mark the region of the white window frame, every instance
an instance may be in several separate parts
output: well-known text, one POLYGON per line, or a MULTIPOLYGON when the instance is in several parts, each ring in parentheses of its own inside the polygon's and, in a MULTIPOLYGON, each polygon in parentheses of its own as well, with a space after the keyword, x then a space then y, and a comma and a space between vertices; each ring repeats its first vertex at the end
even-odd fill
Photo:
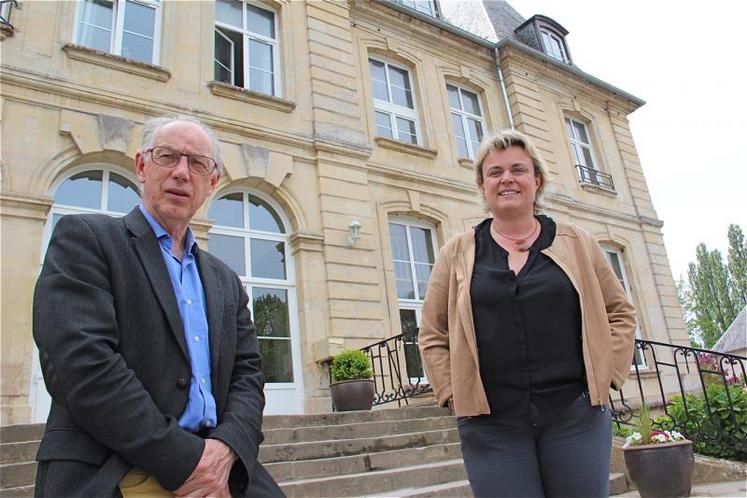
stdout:
MULTIPOLYGON (((448 86, 455 87, 458 92, 460 103, 462 109, 454 109, 449 101, 450 112, 459 116, 461 122, 467 144, 468 154, 467 158, 474 159, 477 151, 473 149, 473 144, 470 135, 470 130, 467 122, 468 118, 479 122, 482 128, 484 138, 486 130, 485 114, 480 93, 452 82, 447 82, 447 100, 448 98, 448 86), (464 101, 462 97, 462 92, 467 92, 475 95, 481 115, 475 115, 464 110, 464 101)), ((459 152, 459 148, 457 144, 457 152, 459 152)), ((477 142, 482 141, 479 138, 477 142)))
MULTIPOLYGON (((260 287, 287 290, 289 335, 287 339, 290 343, 293 378, 293 382, 267 382, 264 388, 274 390, 297 389, 301 397, 303 387, 302 378, 300 340, 294 261, 291 247, 289 227, 290 223, 281 207, 271 198, 260 192, 251 189, 239 188, 224 190, 218 194, 212 199, 211 204, 225 196, 238 193, 243 195, 243 212, 244 226, 240 228, 215 224, 208 233, 220 235, 225 235, 242 238, 244 245, 244 266, 246 274, 238 276, 249 298, 249 306, 253 314, 253 296, 252 287, 260 287), (275 279, 251 276, 250 239, 270 240, 284 243, 284 254, 286 279, 275 279), (249 220, 249 206, 248 195, 254 196, 267 203, 279 218, 285 232, 281 233, 263 231, 246 228, 249 220)), ((271 338, 276 341, 282 338, 271 338)))
POLYGON ((569 117, 565 117, 565 122, 571 126, 566 126, 566 129, 570 129, 569 140, 576 163, 595 171, 602 171, 596 166, 597 160, 591 140, 591 135, 587 126, 584 122, 569 117), (589 143, 585 142, 578 136, 574 127, 573 124, 580 125, 585 130, 589 143), (593 164, 586 164, 586 159, 581 149, 585 149, 588 150, 593 164))
MULTIPOLYGON (((632 304, 633 300, 632 290, 627 275, 627 273, 625 261, 622 250, 615 246, 603 243, 600 245, 604 253, 607 260, 614 272, 614 268, 611 263, 611 253, 616 255, 622 276, 622 283, 628 299, 632 304)), ((639 369, 647 369, 647 366, 645 356, 642 351, 641 351, 636 348, 635 353, 634 360, 639 360, 637 365, 639 369)), ((637 339, 641 339, 640 329, 636 323, 635 338, 637 339)), ((635 365, 631 365, 631 370, 635 370, 635 365)))
MULTIPOLYGON (((389 224, 405 225, 405 230, 412 282, 415 293, 418 298, 414 299, 406 299, 397 297, 398 303, 398 307, 396 315, 401 328, 400 310, 413 310, 415 313, 417 327, 419 328, 421 323, 423 303, 425 296, 419 296, 412 242, 411 238, 410 227, 414 227, 424 229, 429 231, 431 235, 431 242, 435 265, 435 258, 438 252, 435 229, 432 225, 421 221, 406 217, 391 216, 388 220, 387 225, 387 233, 390 233, 389 224)), ((423 371, 423 376, 410 378, 409 379, 411 383, 421 382, 419 383, 428 382, 423 371)), ((393 273, 395 280, 395 296, 396 294, 396 269, 393 267, 393 273)), ((394 255, 392 251, 392 263, 395 267, 394 255)), ((405 332, 400 329, 400 333, 405 332)))
POLYGON ((420 124, 419 126, 417 99, 411 71, 408 67, 392 62, 388 59, 377 56, 368 56, 369 77, 374 107, 374 130, 378 137, 378 128, 375 115, 376 111, 389 115, 393 138, 395 140, 410 144, 412 142, 399 139, 399 132, 396 117, 400 117, 414 122, 415 126, 415 145, 422 145, 420 124), (412 96, 413 105, 413 109, 393 103, 391 85, 389 77, 389 66, 402 70, 406 72, 412 96), (384 71, 386 78, 386 83, 389 102, 383 101, 375 98, 374 86, 372 74, 370 74, 370 62, 371 60, 384 64, 384 71))
POLYGON ((235 51, 235 42, 228 37, 222 32, 216 29, 214 32, 224 39, 230 44, 230 67, 226 67, 224 64, 217 60, 215 56, 215 49, 213 56, 214 63, 218 64, 222 67, 228 70, 231 78, 232 84, 235 84, 235 69, 234 65, 235 51))
MULTIPOLYGON (((122 56, 122 43, 124 31, 124 20, 127 1, 133 2, 155 10, 154 22, 153 51, 151 59, 148 63, 156 65, 160 63, 160 52, 162 17, 162 3, 158 0, 107 0, 113 5, 112 12, 112 28, 109 52, 116 55, 122 56)), ((81 38, 81 27, 85 0, 78 0, 75 25, 75 44, 83 45, 81 38)), ((133 33, 138 36, 142 36, 136 33, 133 33)))
POLYGON ((550 30, 543 28, 540 29, 541 40, 546 54, 551 57, 557 60, 568 64, 571 62, 567 52, 564 39, 556 33, 550 30), (556 53, 555 48, 552 44, 552 42, 557 43, 557 47, 561 53, 556 53))
POLYGON ((433 17, 438 17, 438 11, 434 0, 394 0, 401 4, 414 10, 433 17))
POLYGON ((8 2, 1 5, 0 6, 0 17, 1 17, 6 21, 8 25, 11 25, 10 20, 10 15, 12 11, 12 2, 8 2))
MULTIPOLYGON (((243 88, 260 93, 264 93, 257 90, 252 90, 249 85, 249 41, 250 39, 265 43, 272 47, 273 78, 273 92, 267 95, 282 97, 281 78, 281 66, 279 58, 279 41, 280 37, 279 20, 279 15, 278 11, 260 3, 246 0, 242 0, 242 25, 240 29, 236 26, 215 19, 215 27, 240 34, 242 38, 242 52, 243 58, 242 62, 243 72, 243 88), (250 31, 246 25, 246 17, 247 5, 272 13, 273 17, 275 38, 270 38, 266 36, 250 31)), ((232 84, 237 87, 234 69, 233 71, 234 58, 232 53, 232 84)), ((215 63, 215 47, 213 47, 213 60, 215 63)), ((218 33, 225 37, 223 33, 218 33)))

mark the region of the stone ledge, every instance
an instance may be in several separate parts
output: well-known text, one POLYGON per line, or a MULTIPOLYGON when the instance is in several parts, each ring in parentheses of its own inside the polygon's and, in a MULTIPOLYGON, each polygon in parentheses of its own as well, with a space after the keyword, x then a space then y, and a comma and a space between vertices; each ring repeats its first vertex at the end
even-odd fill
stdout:
POLYGON ((171 72, 167 69, 161 66, 138 61, 130 58, 75 44, 67 43, 62 48, 71 59, 77 60, 144 77, 163 82, 168 81, 171 76, 171 72))
POLYGON ((437 150, 428 148, 391 139, 384 137, 376 137, 375 141, 380 147, 404 153, 418 156, 430 159, 435 159, 437 155, 437 150))
POLYGON ((579 183, 582 189, 586 190, 590 192, 607 196, 612 197, 616 197, 618 193, 614 190, 591 183, 580 181, 579 183))
POLYGON ((287 113, 292 112, 296 106, 295 102, 259 92, 214 80, 207 83, 207 85, 210 89, 212 94, 217 96, 245 102, 276 110, 287 113))
POLYGON ((460 158, 459 157, 458 162, 460 166, 471 170, 473 169, 473 163, 474 163, 473 159, 465 158, 460 158))

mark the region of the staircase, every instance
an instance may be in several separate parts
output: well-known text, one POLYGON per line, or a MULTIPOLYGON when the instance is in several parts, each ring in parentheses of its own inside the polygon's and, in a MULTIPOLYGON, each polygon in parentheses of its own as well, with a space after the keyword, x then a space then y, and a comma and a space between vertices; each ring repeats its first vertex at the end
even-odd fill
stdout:
MULTIPOLYGON (((259 458, 289 497, 341 497, 345 496, 420 497, 467 497, 471 494, 461 458, 455 419, 445 409, 430 406, 310 415, 266 416, 264 422, 265 441, 260 449, 259 458)), ((0 498, 32 496, 35 467, 33 460, 44 425, 25 425, 0 428, 0 498)), ((629 489, 622 473, 611 473, 611 494, 619 494, 629 489)), ((621 471, 618 464, 613 457, 613 470, 621 471)))

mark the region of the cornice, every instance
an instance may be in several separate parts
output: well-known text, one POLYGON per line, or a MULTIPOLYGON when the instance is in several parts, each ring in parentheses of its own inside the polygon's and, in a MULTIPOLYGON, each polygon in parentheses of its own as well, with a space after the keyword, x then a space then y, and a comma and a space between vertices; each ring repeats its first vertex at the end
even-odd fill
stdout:
POLYGON ((49 211, 54 202, 52 196, 42 195, 26 194, 4 190, 0 192, 0 213, 3 217, 7 216, 45 221, 49 211))
POLYGON ((648 217, 638 216, 604 208, 594 205, 580 202, 568 195, 559 193, 549 194, 548 192, 546 204, 550 210, 553 208, 553 204, 557 203, 558 205, 566 207, 573 211, 581 211, 587 213, 593 214, 597 217, 601 216, 606 219, 613 219, 618 221, 640 225, 649 225, 660 229, 663 225, 663 221, 654 219, 648 217))
POLYGON ((233 85, 218 81, 211 81, 206 84, 213 95, 240 101, 287 113, 292 112, 296 106, 295 102, 233 85))

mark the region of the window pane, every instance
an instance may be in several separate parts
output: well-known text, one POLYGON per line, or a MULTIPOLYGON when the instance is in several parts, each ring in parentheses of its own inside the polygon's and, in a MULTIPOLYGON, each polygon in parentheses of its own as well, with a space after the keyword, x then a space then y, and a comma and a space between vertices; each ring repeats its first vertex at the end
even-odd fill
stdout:
POLYGON ((153 38, 155 25, 155 9, 132 1, 127 1, 126 5, 124 21, 124 30, 130 32, 139 34, 146 37, 153 38))
POLYGON ((151 63, 153 59, 153 40, 149 38, 145 38, 138 35, 124 32, 122 39, 122 51, 121 55, 141 62, 151 63))
POLYGON ((382 136, 389 138, 393 138, 393 131, 391 127, 391 115, 377 111, 375 113, 376 117, 377 131, 377 135, 382 136))
POLYGON ((469 137, 472 142, 479 144, 483 137, 482 123, 476 120, 470 119, 468 117, 467 121, 469 133, 469 137))
POLYGON ((252 5, 247 4, 247 30, 253 33, 259 34, 271 38, 275 39, 274 13, 263 9, 258 8, 252 5))
POLYGON ((574 138, 574 135, 572 127, 571 122, 567 117, 565 120, 567 130, 569 137, 574 138))
POLYGON ((216 11, 215 15, 216 21, 222 22, 241 28, 242 26, 242 2, 238 0, 216 0, 216 11))
POLYGON ((449 100, 450 108, 458 110, 462 110, 458 92, 457 88, 451 85, 447 85, 447 91, 449 100))
POLYGON ((284 243, 276 241, 256 239, 252 238, 250 242, 250 248, 252 275, 254 277, 278 279, 285 279, 286 277, 284 254, 284 243))
POLYGON ((430 230, 418 227, 410 227, 410 234, 413 247, 413 257, 416 262, 433 263, 434 259, 433 245, 432 243, 430 230))
POLYGON ((465 132, 463 126, 463 122, 461 116, 455 113, 452 113, 452 124, 454 131, 460 157, 469 157, 469 153, 465 136, 465 132))
POLYGON ((274 83, 272 74, 256 69, 250 69, 249 82, 249 88, 254 91, 270 95, 274 95, 274 83))
POLYGON ((262 358, 262 369, 265 376, 265 381, 269 383, 286 382, 293 382, 292 364, 290 340, 286 339, 269 339, 259 338, 259 344, 260 354, 262 358))
POLYGON ((220 259, 239 275, 246 276, 244 248, 244 241, 243 237, 230 236, 226 235, 210 233, 208 241, 208 251, 220 259))
POLYGON ((584 161, 585 161, 583 152, 581 146, 577 144, 572 144, 572 146, 577 164, 584 165, 585 165, 584 161))
POLYGON ((414 289, 410 263, 395 262, 395 276, 398 298, 405 299, 415 299, 414 289))
POLYGON ((79 42, 83 45, 106 51, 110 51, 110 42, 112 25, 113 7, 112 2, 103 0, 87 0, 82 4, 82 9, 79 26, 80 27, 79 42))
POLYGON ((231 68, 232 52, 232 42, 216 30, 215 35, 215 59, 227 68, 231 68))
POLYGON ((591 154, 590 149, 586 148, 583 148, 584 157, 585 161, 585 165, 591 168, 594 168, 594 163, 591 154))
POLYGON ((107 210, 120 213, 127 213, 135 207, 140 201, 139 193, 136 186, 124 178, 114 173, 110 173, 110 177, 108 191, 108 203, 107 210))
POLYGON ((393 259, 399 261, 409 261, 409 254, 407 245, 406 230, 405 226, 400 224, 390 223, 389 225, 390 233, 390 237, 392 248, 393 259))
POLYGON ((481 115, 479 103, 477 95, 471 92, 466 91, 462 89, 462 99, 465 111, 475 115, 480 116, 481 115))
POLYGON ((400 318, 401 330, 403 334, 414 334, 417 328, 416 314, 415 310, 407 309, 401 309, 399 312, 400 318))
POLYGON ((243 194, 239 193, 234 193, 222 197, 213 203, 208 213, 208 217, 214 220, 216 225, 244 228, 243 211, 243 194))
POLYGON ((100 171, 88 171, 76 174, 67 180, 59 187, 55 193, 54 198, 55 203, 64 205, 96 209, 101 209, 102 181, 103 173, 100 171))
POLYGON ((257 287, 252 287, 253 304, 252 305, 253 313, 252 317, 257 331, 257 335, 261 337, 290 337, 289 331, 287 295, 287 290, 257 287))
POLYGON ((58 222, 64 215, 58 213, 54 213, 52 219, 52 229, 53 231, 56 226, 56 225, 58 222))
POLYGON ((417 299, 423 300, 425 297, 428 282, 431 271, 432 265, 420 263, 416 263, 415 266, 418 291, 417 299))
POLYGON ((410 120, 405 119, 400 117, 396 117, 397 131, 397 136, 398 140, 411 143, 413 144, 417 144, 417 139, 415 126, 415 122, 410 120))
POLYGON ((274 68, 273 60, 272 45, 254 40, 249 40, 248 47, 249 45, 249 64, 251 68, 261 69, 268 72, 273 72, 274 68))
POLYGON ((80 40, 81 45, 107 52, 111 51, 111 31, 106 29, 99 28, 88 25, 81 25, 80 40))
POLYGON ((572 123, 576 133, 576 138, 583 143, 588 144, 589 142, 585 128, 583 124, 573 121, 572 123))
POLYGON ((285 233, 283 223, 277 214, 267 203, 255 196, 249 195, 249 209, 250 229, 255 230, 277 233, 285 233))
POLYGON ((225 67, 216 61, 214 63, 214 80, 230 84, 233 84, 233 78, 231 72, 225 67))
POLYGON ((389 101, 385 71, 385 67, 383 63, 375 60, 369 59, 369 65, 372 81, 374 94, 374 98, 383 101, 389 101))
POLYGON ((619 257, 617 253, 608 251, 606 253, 610 264, 615 274, 623 287, 626 291, 628 290, 625 285, 624 279, 619 257))
POLYGON ((410 88, 409 79, 407 71, 395 67, 389 66, 389 76, 393 103, 399 105, 412 109, 414 107, 412 97, 412 93, 410 88))

